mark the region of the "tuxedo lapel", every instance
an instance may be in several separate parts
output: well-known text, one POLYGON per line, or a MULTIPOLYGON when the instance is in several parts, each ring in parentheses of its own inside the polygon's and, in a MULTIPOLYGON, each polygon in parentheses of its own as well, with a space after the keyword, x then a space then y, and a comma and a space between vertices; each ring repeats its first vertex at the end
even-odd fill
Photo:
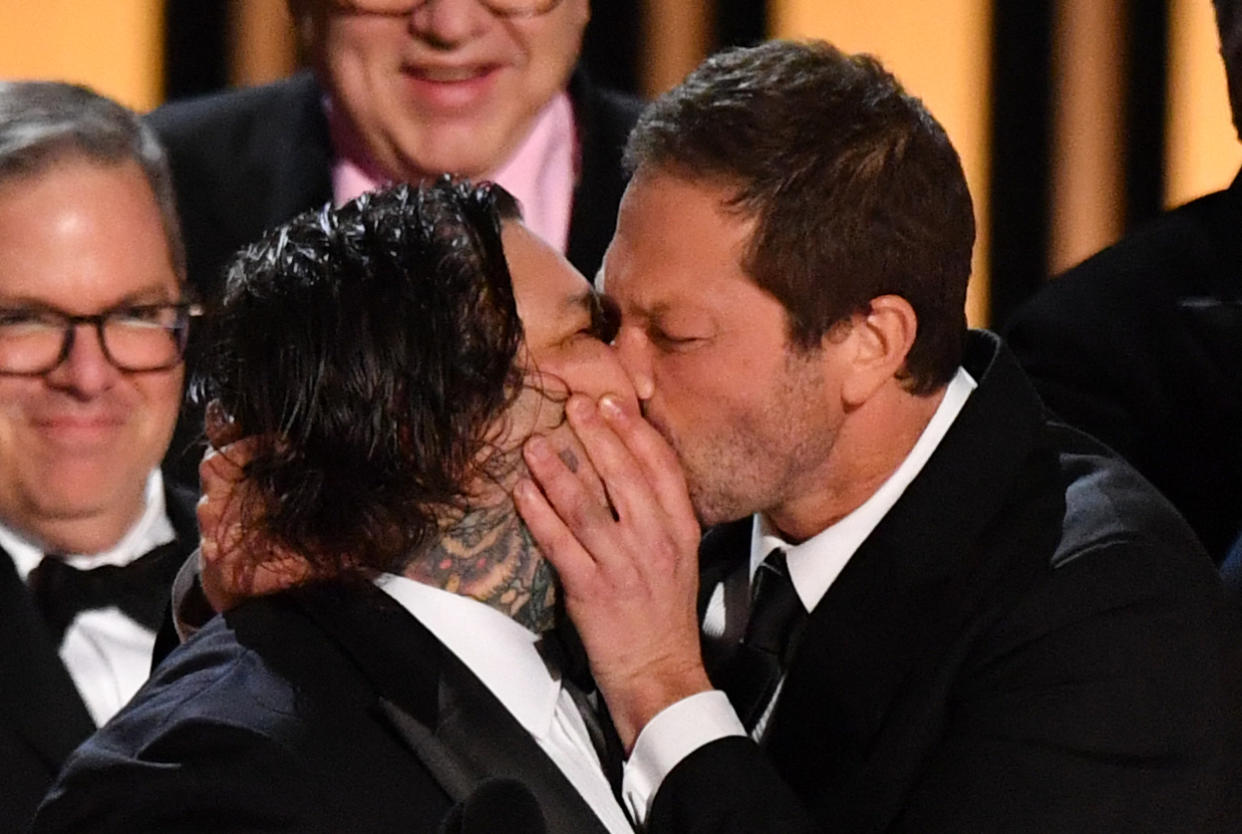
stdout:
POLYGON ((394 731, 455 801, 460 801, 484 779, 503 776, 521 781, 537 798, 551 833, 604 832, 603 824, 547 755, 477 677, 406 610, 380 590, 369 587, 347 589, 312 589, 300 594, 304 609, 343 646, 378 692, 377 716, 394 731))
POLYGON ((749 550, 753 521, 751 517, 711 527, 704 535, 699 548, 700 569, 697 608, 699 620, 702 621, 712 594, 716 586, 721 582, 735 569, 745 563, 749 557, 749 550))
POLYGON ((0 678, 4 683, 0 688, 0 718, 29 743, 46 765, 50 775, 55 773, 71 751, 95 730, 95 726, 62 661, 27 588, 18 575, 9 555, 0 548, 0 647, 0 678))
POLYGON ((454 656, 446 655, 441 675, 439 714, 435 734, 448 749, 456 752, 480 778, 507 777, 523 782, 535 796, 544 814, 549 832, 568 834, 605 831, 601 822, 560 770, 483 684, 454 656))
MULTIPOLYGON (((765 743, 782 774, 801 795, 816 798, 823 819, 869 820, 878 830, 887 824, 942 726, 939 711, 947 699, 931 694, 952 682, 954 642, 969 632, 981 599, 1008 592, 995 586, 1002 575, 1010 585, 1021 585, 1027 575, 1008 564, 1006 541, 1025 554, 1037 549, 1023 529, 1041 529, 1035 518, 1022 520, 1001 512, 1006 503, 1024 507, 1040 520, 1064 508, 1030 501, 1033 494, 1059 495, 1043 485, 1056 476, 1055 458, 1032 453, 1040 435, 1040 407, 1032 389, 994 338, 974 333, 966 366, 981 383, 926 466, 856 553, 810 616, 799 650, 792 661, 765 743), (988 520, 1006 514, 1006 530, 989 529, 988 520), (1032 457, 1042 464, 1022 467, 1019 462, 1032 457), (922 736, 927 745, 910 744, 922 736), (825 792, 825 776, 834 789, 825 792)), ((1047 542, 1049 556, 1056 541, 1047 542)))

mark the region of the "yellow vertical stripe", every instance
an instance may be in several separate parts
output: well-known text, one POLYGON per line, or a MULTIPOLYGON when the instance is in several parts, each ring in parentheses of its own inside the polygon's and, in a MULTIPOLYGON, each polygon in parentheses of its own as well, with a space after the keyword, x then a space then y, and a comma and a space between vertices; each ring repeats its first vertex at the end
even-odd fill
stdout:
POLYGON ((1205 193, 1226 187, 1242 165, 1242 149, 1231 121, 1224 67, 1221 60, 1212 4, 1206 0, 1171 0, 1170 9, 1166 167, 1165 205, 1178 205, 1205 193))
POLYGON ((645 0, 641 3, 643 52, 640 66, 644 95, 654 97, 676 85, 705 58, 711 48, 714 0, 645 0))
POLYGON ((991 3, 987 0, 879 0, 864 3, 853 0, 774 0, 769 4, 772 36, 788 38, 822 38, 849 52, 868 52, 879 58, 912 93, 920 97, 945 128, 959 152, 974 201, 979 236, 976 248, 967 310, 972 326, 986 325, 988 294, 988 231, 986 223, 989 178, 991 3))
POLYGON ((1054 21, 1052 67, 1053 97, 1053 136, 1051 152, 1051 212, 1049 266, 1052 274, 1058 274, 1117 240, 1124 230, 1125 187, 1123 118, 1125 95, 1123 72, 1125 23, 1122 0, 1058 0, 1054 21))
POLYGON ((99 3, 86 0, 0 0, 0 78, 65 80, 85 84, 136 109, 144 110, 159 104, 162 95, 163 33, 163 3, 159 0, 108 0, 99 3))

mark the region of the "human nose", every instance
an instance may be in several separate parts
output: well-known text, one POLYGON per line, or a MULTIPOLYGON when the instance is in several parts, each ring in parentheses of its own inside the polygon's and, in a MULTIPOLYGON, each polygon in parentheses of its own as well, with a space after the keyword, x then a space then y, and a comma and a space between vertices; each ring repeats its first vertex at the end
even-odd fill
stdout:
POLYGON ((491 12, 478 0, 424 0, 413 11, 410 24, 412 31, 432 45, 443 48, 453 47, 483 33, 492 18, 491 12))
POLYGON ((619 329, 613 344, 621 365, 629 379, 639 400, 643 402, 652 398, 655 386, 652 366, 650 341, 644 332, 637 328, 624 326, 619 329))
POLYGON ((71 392, 83 398, 96 396, 112 387, 116 382, 121 372, 109 359, 105 353, 97 326, 83 322, 75 325, 66 335, 70 342, 63 361, 45 375, 49 385, 71 392))

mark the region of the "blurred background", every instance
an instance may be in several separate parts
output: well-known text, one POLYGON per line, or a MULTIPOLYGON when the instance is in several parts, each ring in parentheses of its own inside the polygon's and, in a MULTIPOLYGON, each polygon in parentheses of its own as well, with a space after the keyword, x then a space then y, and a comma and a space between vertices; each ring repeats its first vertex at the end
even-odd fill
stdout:
MULTIPOLYGON (((652 96, 674 84, 711 50, 773 37, 825 38, 846 50, 877 55, 942 121, 963 158, 980 228, 968 311, 973 325, 997 326, 1044 280, 1121 237, 1125 231, 1169 206, 1227 186, 1242 162, 1242 150, 1232 126, 1210 0, 814 0, 594 0, 583 61, 597 83, 652 96)), ((50 78, 83 82, 142 111, 169 100, 231 86, 261 83, 288 75, 299 64, 283 0, 0 0, 0 78, 50 78)))

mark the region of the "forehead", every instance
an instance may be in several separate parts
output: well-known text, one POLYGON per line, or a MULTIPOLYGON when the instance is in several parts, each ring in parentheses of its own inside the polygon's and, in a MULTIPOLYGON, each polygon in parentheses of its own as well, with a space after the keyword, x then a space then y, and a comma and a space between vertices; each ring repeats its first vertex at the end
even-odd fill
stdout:
POLYGON ((518 312, 523 324, 526 340, 530 344, 559 336, 559 332, 567 326, 577 324, 569 320, 574 315, 586 311, 591 288, 583 276, 558 252, 531 231, 519 220, 504 221, 502 232, 503 247, 510 273, 518 312))
POLYGON ((719 311, 732 310, 760 291, 744 270, 743 264, 754 229, 754 220, 726 205, 731 192, 725 187, 707 183, 695 183, 671 174, 638 172, 629 185, 621 203, 615 235, 606 255, 603 273, 603 290, 623 306, 627 315, 641 313, 651 314, 689 308, 719 311))
POLYGON ((43 302, 67 310, 89 310, 135 296, 170 297, 179 287, 172 265, 160 209, 141 169, 134 161, 106 165, 76 157, 63 160, 35 174, 0 184, 0 299, 43 302))

